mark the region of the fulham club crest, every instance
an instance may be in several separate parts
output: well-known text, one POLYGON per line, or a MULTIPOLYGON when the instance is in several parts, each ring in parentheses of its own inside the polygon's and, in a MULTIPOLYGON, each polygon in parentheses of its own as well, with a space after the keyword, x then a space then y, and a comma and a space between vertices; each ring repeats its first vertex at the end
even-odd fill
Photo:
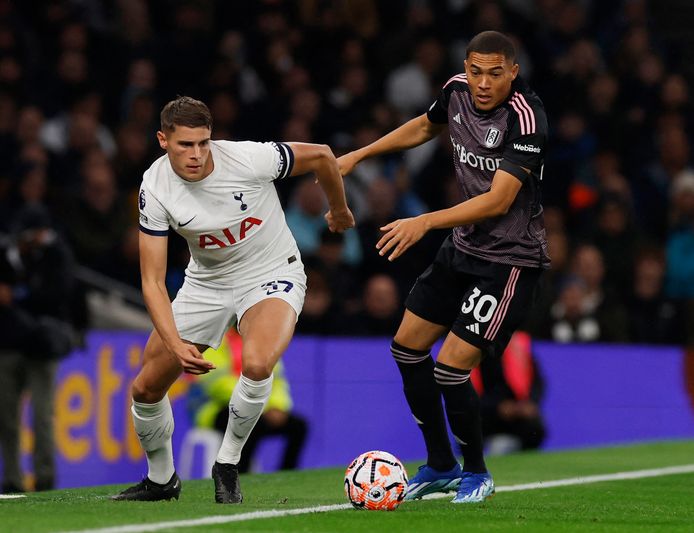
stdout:
POLYGON ((485 135, 485 139, 484 143, 487 148, 493 148, 499 145, 501 138, 501 134, 500 130, 494 127, 490 127, 485 135))

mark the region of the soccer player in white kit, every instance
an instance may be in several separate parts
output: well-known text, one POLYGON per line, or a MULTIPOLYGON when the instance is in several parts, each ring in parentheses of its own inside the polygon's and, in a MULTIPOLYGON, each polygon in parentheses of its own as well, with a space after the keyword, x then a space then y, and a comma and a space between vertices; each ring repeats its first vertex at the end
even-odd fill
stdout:
POLYGON ((313 171, 330 204, 325 217, 330 230, 340 232, 354 226, 354 220, 346 202, 343 183, 335 157, 327 146, 303 143, 211 141, 212 118, 206 104, 184 95, 168 103, 161 112, 161 131, 156 132, 160 146, 167 152, 145 172, 139 195, 140 223, 140 258, 143 296, 155 327, 144 350, 142 367, 132 386, 134 426, 147 457, 148 474, 140 483, 112 497, 116 500, 168 500, 180 497, 181 483, 174 468, 171 440, 175 422, 166 392, 181 373, 202 374, 215 370, 201 355, 209 346, 217 348, 230 325, 237 323, 243 342, 241 377, 231 396, 229 423, 212 472, 217 503, 241 503, 237 466, 241 451, 271 392, 273 368, 290 341, 304 301, 306 281, 299 250, 287 225, 273 181, 313 171), (165 283, 169 227, 187 240, 191 255, 184 283, 172 304, 169 299, 165 283))

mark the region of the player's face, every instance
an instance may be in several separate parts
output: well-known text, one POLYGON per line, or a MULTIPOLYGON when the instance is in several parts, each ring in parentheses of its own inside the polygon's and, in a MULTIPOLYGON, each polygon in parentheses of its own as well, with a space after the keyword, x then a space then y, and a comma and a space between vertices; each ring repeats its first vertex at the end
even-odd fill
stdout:
POLYGON ((508 96, 511 90, 511 84, 518 74, 519 64, 514 64, 502 54, 495 53, 491 54, 484 54, 472 52, 465 62, 468 85, 476 108, 483 111, 488 111, 500 105, 508 96))
POLYGON ((184 126, 176 126, 173 131, 166 133, 158 130, 157 135, 160 145, 167 153, 174 172, 182 178, 188 181, 198 181, 210 174, 213 168, 213 162, 210 156, 210 142, 211 130, 206 127, 200 127, 192 128, 184 126))

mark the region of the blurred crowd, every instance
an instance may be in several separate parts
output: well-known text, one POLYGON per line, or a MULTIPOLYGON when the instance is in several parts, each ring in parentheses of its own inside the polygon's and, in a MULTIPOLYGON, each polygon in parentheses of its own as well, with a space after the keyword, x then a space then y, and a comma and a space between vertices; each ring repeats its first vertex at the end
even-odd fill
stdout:
MULTIPOLYGON (((0 199, 0 233, 12 235, 27 209, 43 209, 70 247, 78 264, 138 288, 139 284, 136 196, 143 171, 162 153, 155 139, 161 105, 181 93, 207 101, 214 116, 213 139, 305 141, 329 144, 337 155, 368 143, 412 117, 425 112, 446 80, 463 69, 466 41, 479 31, 495 28, 516 38, 521 73, 545 102, 550 122, 550 140, 543 181, 545 216, 553 265, 526 328, 536 337, 565 342, 691 343, 694 290, 694 171, 689 138, 693 123, 691 85, 679 71, 678 58, 654 33, 646 1, 550 0, 525 1, 451 0, 319 0, 231 2, 220 0, 115 0, 96 2, 80 0, 0 0, 0 199)), ((285 180, 277 186, 308 270, 308 293, 298 332, 324 334, 392 335, 397 327, 403 300, 417 275, 428 265, 445 232, 433 233, 391 265, 374 250, 383 223, 458 203, 451 148, 446 135, 413 151, 364 162, 345 183, 358 228, 340 236, 325 231, 323 197, 310 177, 285 180)), ((189 256, 184 242, 171 234, 167 282, 173 296, 180 285, 189 256)))

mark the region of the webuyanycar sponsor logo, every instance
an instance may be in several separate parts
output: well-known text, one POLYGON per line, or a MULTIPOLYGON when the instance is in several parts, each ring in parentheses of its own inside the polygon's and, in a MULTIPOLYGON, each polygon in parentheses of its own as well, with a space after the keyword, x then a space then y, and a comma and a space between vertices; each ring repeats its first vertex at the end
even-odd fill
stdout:
POLYGON ((540 153, 542 148, 531 145, 527 145, 515 143, 513 143, 513 148, 516 150, 526 152, 540 153))

